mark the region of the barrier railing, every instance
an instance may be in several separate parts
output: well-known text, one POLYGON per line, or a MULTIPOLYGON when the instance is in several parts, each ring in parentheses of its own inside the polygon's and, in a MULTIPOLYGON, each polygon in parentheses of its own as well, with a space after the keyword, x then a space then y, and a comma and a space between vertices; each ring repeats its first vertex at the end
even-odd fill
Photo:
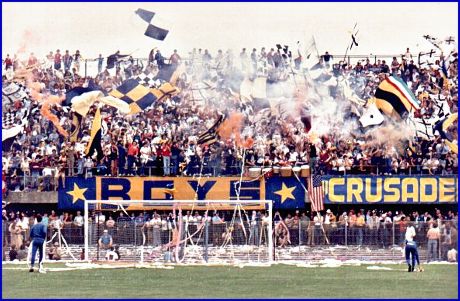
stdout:
MULTIPOLYGON (((337 63, 345 61, 349 64, 354 64, 358 62, 364 62, 368 59, 370 63, 376 64, 378 60, 386 60, 388 65, 395 56, 399 61, 406 55, 404 54, 353 54, 351 55, 333 55, 333 63, 337 63)), ((80 64, 80 74, 84 75, 85 77, 89 76, 94 77, 98 74, 105 70, 106 66, 106 57, 101 65, 98 58, 91 58, 89 59, 83 59, 80 64)), ((138 57, 133 59, 134 64, 146 66, 149 62, 148 58, 142 58, 138 57)), ((193 61, 196 64, 209 64, 201 59, 193 59, 184 57, 180 60, 189 63, 193 61)), ((418 64, 418 54, 412 54, 411 56, 415 63, 418 64)), ((164 63, 170 63, 170 59, 164 58, 164 63)), ((437 58, 441 57, 437 54, 434 54, 433 57, 437 58)), ((44 62, 50 67, 53 67, 51 63, 44 62)), ((4 60, 2 60, 3 69, 4 67, 4 60)), ((72 70, 72 66, 70 66, 69 70, 72 70)), ((61 67, 64 69, 64 66, 61 67)))
MULTIPOLYGON (((376 64, 380 60, 385 60, 388 65, 395 56, 400 61, 405 54, 368 54, 370 55, 362 54, 357 54, 355 55, 333 55, 333 63, 338 63, 341 61, 345 61, 349 64, 355 64, 358 62, 364 62, 368 59, 370 63, 376 64)), ((99 73, 105 69, 105 63, 99 67, 98 59, 85 59, 84 62, 84 76, 95 76, 99 73)), ((150 61, 146 58, 133 58, 134 64, 146 66, 150 61)), ((194 59, 193 62, 194 64, 203 65, 203 66, 210 63, 205 62, 201 59, 194 59)), ((418 54, 413 54, 412 58, 417 65, 418 63, 418 54)), ((182 58, 182 62, 190 63, 192 62, 192 58, 182 58)), ((169 63, 169 59, 165 59, 165 63, 169 63)), ((439 55, 434 55, 435 58, 439 58, 439 55)))
MULTIPOLYGON (((457 238, 458 220, 426 221, 403 222, 399 221, 370 223, 366 221, 364 225, 353 224, 349 221, 345 221, 327 223, 307 220, 303 218, 274 222, 274 242, 275 250, 281 251, 282 249, 296 247, 355 246, 379 249, 387 249, 395 247, 403 247, 405 243, 405 231, 409 224, 414 226, 416 233, 415 240, 418 246, 425 251, 427 261, 447 260, 447 252, 452 249, 457 249, 457 238), (437 234, 428 236, 428 231, 434 227, 440 230, 437 234)), ((172 229, 168 223, 151 223, 146 220, 128 219, 89 223, 89 243, 95 246, 106 229, 113 239, 113 245, 149 246, 156 247, 171 241, 172 229)), ((266 225, 262 222, 250 223, 245 220, 236 224, 229 221, 222 223, 206 223, 206 230, 207 236, 196 240, 197 245, 220 246, 226 238, 235 246, 251 245, 256 246, 267 245, 268 236, 266 225), (230 233, 229 238, 222 234, 230 233)), ((75 246, 82 246, 84 242, 84 234, 83 227, 73 222, 64 222, 59 230, 53 222, 48 225, 48 241, 61 245, 65 244, 75 246)), ((10 250, 13 244, 17 250, 24 250, 29 244, 28 238, 31 224, 27 228, 17 222, 3 221, 2 226, 2 246, 4 258, 6 253, 10 250)), ((189 233, 195 233, 198 228, 199 222, 184 223, 183 228, 189 233)), ((191 239, 190 244, 194 243, 191 239)))
POLYGON ((439 238, 435 239, 430 239, 427 235, 429 230, 439 222, 433 221, 424 222, 422 221, 402 222, 398 221, 386 222, 377 222, 370 225, 367 220, 364 225, 350 224, 349 221, 326 223, 304 221, 300 220, 291 224, 286 222, 287 232, 284 226, 275 225, 275 244, 276 248, 280 249, 288 247, 312 246, 346 246, 369 247, 381 249, 399 247, 405 248, 405 235, 406 229, 409 224, 413 225, 416 231, 416 235, 415 240, 418 246, 426 251, 427 261, 448 260, 447 253, 450 249, 457 249, 457 237, 458 221, 454 220, 446 220, 440 221, 438 226, 439 232, 439 238))

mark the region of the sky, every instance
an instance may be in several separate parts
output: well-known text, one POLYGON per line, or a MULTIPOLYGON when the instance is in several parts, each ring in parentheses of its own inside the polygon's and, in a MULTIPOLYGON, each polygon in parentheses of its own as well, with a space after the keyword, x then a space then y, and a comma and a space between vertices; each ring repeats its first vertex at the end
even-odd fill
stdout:
POLYGON ((28 53, 33 52, 38 56, 44 56, 50 51, 69 49, 72 54, 78 49, 84 58, 94 58, 100 54, 107 56, 119 50, 123 53, 132 53, 136 57, 146 57, 152 47, 159 47, 167 57, 176 48, 184 57, 193 48, 209 49, 214 55, 218 49, 231 49, 238 54, 243 47, 248 49, 265 47, 270 48, 277 44, 295 45, 298 40, 306 44, 314 35, 319 53, 344 54, 351 40, 350 33, 356 23, 359 31, 357 35, 359 46, 353 49, 349 54, 403 54, 408 46, 413 53, 433 48, 422 36, 428 34, 443 39, 450 36, 458 37, 458 3, 6 3, 2 2, 2 58, 21 49, 28 53), (152 24, 171 30, 164 41, 157 41, 143 35, 147 24, 133 12, 139 8, 157 12, 152 24))

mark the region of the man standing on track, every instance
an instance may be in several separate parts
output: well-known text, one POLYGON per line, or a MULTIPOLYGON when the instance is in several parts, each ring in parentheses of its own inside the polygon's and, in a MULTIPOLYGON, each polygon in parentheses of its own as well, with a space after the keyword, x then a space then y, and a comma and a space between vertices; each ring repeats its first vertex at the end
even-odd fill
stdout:
POLYGON ((47 234, 47 228, 42 222, 42 216, 38 215, 36 218, 37 222, 30 231, 30 238, 32 247, 31 258, 31 264, 29 272, 34 272, 34 266, 37 248, 39 252, 39 273, 45 273, 42 263, 44 250, 43 249, 47 234))

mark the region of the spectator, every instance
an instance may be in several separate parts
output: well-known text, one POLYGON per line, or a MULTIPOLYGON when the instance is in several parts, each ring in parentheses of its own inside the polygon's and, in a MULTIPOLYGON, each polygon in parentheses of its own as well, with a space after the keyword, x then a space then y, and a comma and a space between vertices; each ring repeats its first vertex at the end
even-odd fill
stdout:
POLYGON ((28 67, 35 67, 35 66, 38 62, 38 61, 33 52, 32 52, 29 57, 28 62, 28 67))
POLYGON ((49 259, 50 260, 61 260, 62 254, 62 252, 58 242, 55 242, 53 246, 50 249, 48 253, 49 259))
POLYGON ((248 65, 248 57, 246 52, 246 48, 243 48, 240 54, 241 68, 242 71, 245 72, 247 71, 248 65))
POLYGON ((11 247, 9 253, 9 257, 10 261, 13 261, 19 258, 16 257, 18 257, 18 253, 16 249, 16 245, 11 245, 11 247))
POLYGON ((113 247, 110 247, 109 251, 106 254, 105 259, 108 261, 114 261, 119 260, 119 258, 118 254, 113 247))
POLYGON ((64 72, 69 72, 71 68, 73 60, 74 60, 73 55, 72 57, 69 53, 69 50, 66 50, 64 56, 62 58, 64 65, 64 72))
POLYGON ((356 219, 355 225, 357 229, 357 243, 360 247, 363 243, 364 231, 365 221, 364 217, 362 213, 363 212, 358 212, 356 219))
POLYGON ((135 175, 135 173, 134 169, 137 158, 137 157, 139 154, 139 150, 138 146, 137 141, 133 141, 133 142, 128 144, 127 147, 128 151, 127 152, 127 162, 128 166, 127 170, 127 174, 133 176, 135 175))
POLYGON ((109 234, 107 229, 106 228, 103 232, 103 235, 99 238, 98 242, 99 246, 102 250, 106 250, 111 248, 113 243, 113 240, 111 235, 109 234))
POLYGON ((319 212, 317 212, 313 219, 314 225, 314 234, 313 232, 314 238, 314 243, 315 245, 319 245, 322 243, 323 231, 323 221, 324 219, 319 212))
POLYGON ((440 238, 440 232, 437 224, 435 223, 434 223, 430 225, 430 228, 427 233, 428 243, 428 253, 427 257, 428 262, 433 261, 437 261, 438 257, 438 242, 440 238))
POLYGON ((54 69, 59 70, 61 69, 61 60, 62 62, 61 56, 59 48, 57 51, 56 49, 56 53, 54 57, 54 69))
POLYGON ((156 62, 159 69, 162 69, 164 66, 165 65, 164 58, 161 53, 160 50, 157 50, 154 58, 156 62))
POLYGON ((330 64, 332 61, 333 60, 333 56, 326 51, 324 55, 322 56, 322 60, 323 60, 327 68, 330 68, 330 64))
POLYGON ((162 221, 160 215, 159 215, 156 213, 155 213, 150 223, 150 224, 152 228, 153 246, 160 246, 161 244, 161 234, 160 230, 162 225, 162 221))
POLYGON ((177 51, 175 48, 174 51, 170 58, 170 63, 175 66, 179 65, 181 61, 181 58, 177 52, 177 51))
POLYGON ((162 142, 161 149, 161 154, 163 161, 163 169, 165 177, 170 175, 171 157, 172 154, 171 149, 171 145, 168 139, 164 139, 162 142))
POLYGON ((98 66, 98 74, 101 74, 103 67, 102 69, 103 65, 104 59, 102 56, 102 54, 99 54, 99 57, 97 58, 98 66))
POLYGON ((79 73, 80 68, 80 64, 82 60, 82 57, 79 50, 76 50, 76 52, 73 57, 74 57, 73 61, 74 63, 74 67, 77 74, 79 73))
POLYGON ((13 63, 8 53, 6 57, 6 58, 3 63, 5 66, 5 70, 12 69, 13 65, 13 63))
MULTIPOLYGON (((89 137, 90 121, 81 125, 83 137, 71 145, 63 144, 61 137, 50 125, 47 119, 38 113, 30 114, 27 129, 13 144, 11 152, 4 152, 3 156, 7 185, 10 191, 34 190, 38 189, 48 191, 57 189, 55 177, 74 176, 76 166, 78 175, 92 176, 96 173, 114 176, 126 175, 128 145, 136 141, 141 148, 146 142, 152 149, 150 165, 141 154, 131 155, 129 161, 130 174, 142 174, 142 169, 155 167, 155 175, 185 175, 197 174, 203 165, 203 171, 215 175, 238 175, 242 160, 241 149, 220 138, 216 143, 205 149, 196 143, 196 137, 207 130, 215 121, 216 114, 191 97, 191 79, 180 79, 181 91, 177 96, 160 102, 131 118, 126 118, 114 110, 103 107, 103 113, 106 117, 107 133, 102 142, 105 158, 98 163, 84 157, 84 150, 89 137), (162 154, 165 142, 156 142, 168 139, 171 156, 162 154), (23 181, 22 176, 27 176, 28 181, 23 181)), ((415 151, 393 154, 390 147, 375 144, 369 136, 361 135, 352 138, 362 143, 358 146, 344 142, 349 138, 337 133, 328 133, 319 137, 317 142, 313 143, 305 136, 304 127, 296 127, 296 119, 283 117, 279 114, 270 118, 270 126, 259 126, 245 118, 243 126, 255 132, 253 152, 245 157, 245 163, 266 167, 296 164, 300 161, 309 161, 312 168, 318 163, 320 169, 326 174, 384 174, 422 174, 432 175, 457 173, 458 158, 445 141, 439 138, 430 138, 428 143, 417 140, 411 142, 415 151), (426 146, 433 147, 430 152, 426 146)), ((420 117, 431 118, 440 114, 439 109, 447 101, 451 114, 457 111, 456 83, 450 74, 448 79, 451 89, 438 89, 435 85, 441 85, 439 72, 409 60, 408 50, 402 62, 395 61, 399 64, 398 72, 405 76, 410 89, 421 98, 421 110, 415 113, 420 117), (432 77, 436 83, 430 83, 432 77)), ((107 92, 121 83, 127 76, 121 71, 115 76, 103 71, 98 62, 99 74, 94 78, 82 78, 70 72, 66 54, 61 57, 60 52, 50 53, 45 58, 52 58, 57 70, 61 69, 60 63, 64 62, 64 78, 45 69, 50 66, 37 67, 37 80, 45 85, 44 92, 57 95, 75 87, 88 85, 92 82, 107 92)), ((219 89, 212 89, 212 98, 221 100, 214 107, 228 107, 232 110, 243 110, 221 88, 229 84, 225 77, 231 69, 232 53, 220 51, 215 58, 206 50, 193 52, 198 59, 193 61, 196 78, 213 78, 213 85, 218 83, 219 89), (212 74, 214 68, 204 68, 202 60, 215 67, 221 61, 218 74, 212 74)), ((390 73, 390 67, 380 60, 372 65, 367 59, 365 65, 340 62, 334 68, 334 74, 341 75, 355 93, 365 99, 372 97, 377 85, 385 77, 380 72, 390 73)), ((264 66, 271 81, 279 79, 289 61, 282 58, 281 52, 261 50, 259 55, 253 50, 249 58, 246 49, 240 53, 249 71, 264 66)), ((129 69, 128 75, 151 70, 154 66, 140 67, 132 59, 125 69, 129 69)), ((21 119, 21 111, 28 102, 14 104, 15 111, 4 111, 4 115, 13 113, 16 121, 21 119)), ((66 130, 70 130, 69 116, 60 108, 55 108, 66 130)), ((328 53, 321 57, 325 64, 332 61, 332 56, 328 53)), ((455 125, 447 135, 455 140, 457 135, 455 125)), ((334 98, 341 101, 343 97, 339 91, 334 91, 334 98)), ((246 112, 255 111, 251 104, 244 104, 246 112)), ((31 112, 39 108, 39 104, 31 102, 31 112)), ((189 64, 188 60, 180 58, 177 62, 189 64)), ((454 70, 457 63, 453 62, 449 68, 454 70)), ((237 76, 245 76, 243 72, 236 71, 237 76)), ((3 85, 9 84, 9 80, 3 79, 3 85)), ((396 70, 392 61, 392 72, 396 70)))
POLYGON ((11 245, 14 245, 16 250, 20 249, 23 244, 23 230, 21 226, 20 220, 16 219, 9 225, 10 239, 11 245))

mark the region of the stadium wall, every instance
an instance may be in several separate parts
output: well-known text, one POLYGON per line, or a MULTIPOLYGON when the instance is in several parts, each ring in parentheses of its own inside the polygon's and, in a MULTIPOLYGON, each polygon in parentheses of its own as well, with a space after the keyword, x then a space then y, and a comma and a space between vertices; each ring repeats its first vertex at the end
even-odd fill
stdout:
MULTIPOLYGON (((77 177, 66 177, 65 182, 60 184, 57 192, 10 192, 6 200, 11 203, 58 204, 58 209, 75 210, 83 209, 84 199, 100 199, 147 200, 151 199, 162 200, 235 200, 239 199, 250 200, 268 199, 273 200, 275 209, 303 209, 309 205, 307 177, 287 177, 273 176, 266 178, 243 178, 239 190, 239 177, 206 177, 200 178, 178 177, 95 177, 86 179, 77 177)), ((371 204, 375 205, 390 204, 400 205, 405 204, 417 205, 430 204, 457 204, 458 194, 458 179, 456 175, 444 176, 357 176, 323 176, 324 203, 331 205, 342 205, 351 204, 362 205, 371 204)))

